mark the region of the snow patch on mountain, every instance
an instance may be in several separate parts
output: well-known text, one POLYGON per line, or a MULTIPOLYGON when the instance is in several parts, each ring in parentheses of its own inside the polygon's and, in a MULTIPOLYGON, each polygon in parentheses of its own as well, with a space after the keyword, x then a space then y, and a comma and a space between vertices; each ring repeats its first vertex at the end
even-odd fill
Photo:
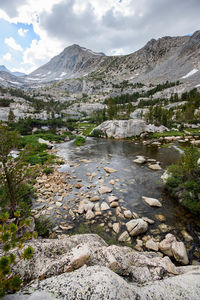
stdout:
POLYGON ((194 69, 189 72, 189 73, 182 77, 182 79, 187 78, 193 75, 200 70, 197 69, 194 69))

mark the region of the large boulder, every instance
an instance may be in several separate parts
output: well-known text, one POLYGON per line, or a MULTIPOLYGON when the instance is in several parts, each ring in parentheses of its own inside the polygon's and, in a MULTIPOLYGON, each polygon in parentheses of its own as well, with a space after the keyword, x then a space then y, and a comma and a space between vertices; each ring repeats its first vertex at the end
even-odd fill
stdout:
POLYGON ((131 119, 129 120, 112 120, 106 121, 104 122, 94 129, 95 130, 97 129, 103 131, 104 135, 110 138, 111 137, 118 139, 123 138, 135 136, 139 136, 141 133, 150 132, 162 132, 166 130, 167 130, 167 128, 163 126, 158 127, 154 125, 147 125, 145 121, 137 119, 131 119))

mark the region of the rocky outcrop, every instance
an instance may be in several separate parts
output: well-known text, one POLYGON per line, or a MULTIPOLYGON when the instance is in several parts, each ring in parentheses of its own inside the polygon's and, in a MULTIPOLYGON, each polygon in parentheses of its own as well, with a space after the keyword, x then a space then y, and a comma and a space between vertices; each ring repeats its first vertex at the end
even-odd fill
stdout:
POLYGON ((198 299, 200 296, 200 266, 176 267, 168 257, 163 257, 159 253, 151 252, 145 252, 139 253, 128 247, 122 247, 113 245, 109 247, 99 236, 92 234, 87 235, 78 235, 58 240, 36 240, 28 244, 34 245, 34 257, 30 260, 18 261, 15 270, 20 273, 26 283, 35 279, 17 295, 4 297, 4 300, 34 300, 43 299, 47 300, 58 299, 94 299, 156 299, 198 299))
POLYGON ((163 126, 158 127, 154 125, 147 125, 145 121, 141 120, 135 120, 129 119, 131 120, 114 120, 106 121, 101 124, 97 127, 95 129, 101 130, 104 134, 106 136, 110 138, 111 137, 118 139, 123 138, 138 136, 142 133, 155 132, 162 132, 166 130, 167 130, 167 128, 163 126))

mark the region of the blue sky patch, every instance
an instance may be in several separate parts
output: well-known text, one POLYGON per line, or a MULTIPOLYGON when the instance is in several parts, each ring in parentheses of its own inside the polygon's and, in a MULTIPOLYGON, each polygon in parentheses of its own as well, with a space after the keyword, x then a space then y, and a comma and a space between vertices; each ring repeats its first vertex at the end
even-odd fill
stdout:
POLYGON ((6 20, 0 19, 0 26, 1 30, 0 37, 0 64, 4 64, 8 69, 11 68, 18 68, 20 64, 23 60, 23 54, 24 50, 25 50, 30 47, 33 39, 38 40, 41 38, 34 32, 32 24, 28 25, 29 24, 20 23, 14 24, 16 23, 10 23, 6 20), (13 49, 8 45, 5 43, 5 39, 9 39, 7 38, 13 38, 18 45, 20 45, 23 50, 23 51, 18 51, 13 49), (7 60, 3 58, 7 53, 10 53, 12 57, 8 60, 7 60))

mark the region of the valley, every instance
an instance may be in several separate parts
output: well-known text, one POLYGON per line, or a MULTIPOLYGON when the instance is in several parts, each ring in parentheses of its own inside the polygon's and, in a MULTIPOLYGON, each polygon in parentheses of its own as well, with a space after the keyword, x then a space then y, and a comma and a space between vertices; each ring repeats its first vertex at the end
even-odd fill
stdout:
MULTIPOLYGON (((13 219, 20 229, 20 219, 31 218, 21 226, 27 226, 33 236, 37 230, 38 239, 33 239, 28 234, 21 240, 34 249, 33 259, 21 261, 22 254, 18 257, 17 264, 13 266, 12 273, 18 271, 34 293, 37 289, 37 284, 33 280, 39 280, 46 291, 52 292, 51 277, 56 287, 57 276, 69 276, 84 273, 84 266, 89 266, 91 270, 105 267, 115 272, 112 283, 122 280, 121 284, 131 286, 127 288, 130 297, 136 294, 147 297, 141 287, 148 284, 154 296, 161 292, 153 286, 162 281, 164 290, 170 286, 170 280, 180 276, 188 276, 191 283, 192 272, 197 272, 200 264, 200 225, 199 221, 200 201, 200 73, 200 30, 190 36, 166 37, 151 40, 141 49, 128 55, 120 56, 107 56, 103 53, 98 53, 75 44, 66 48, 47 63, 28 75, 12 73, 3 66, 0 69, 0 144, 1 177, 0 190, 1 215, 2 230, 11 230, 7 222, 13 219)), ((67 287, 61 285, 55 289, 66 295, 67 287)), ((106 270, 101 269, 104 279, 107 275, 106 270)), ((25 296, 26 285, 19 298, 25 296)), ((92 271, 85 278, 95 275, 92 271)))

